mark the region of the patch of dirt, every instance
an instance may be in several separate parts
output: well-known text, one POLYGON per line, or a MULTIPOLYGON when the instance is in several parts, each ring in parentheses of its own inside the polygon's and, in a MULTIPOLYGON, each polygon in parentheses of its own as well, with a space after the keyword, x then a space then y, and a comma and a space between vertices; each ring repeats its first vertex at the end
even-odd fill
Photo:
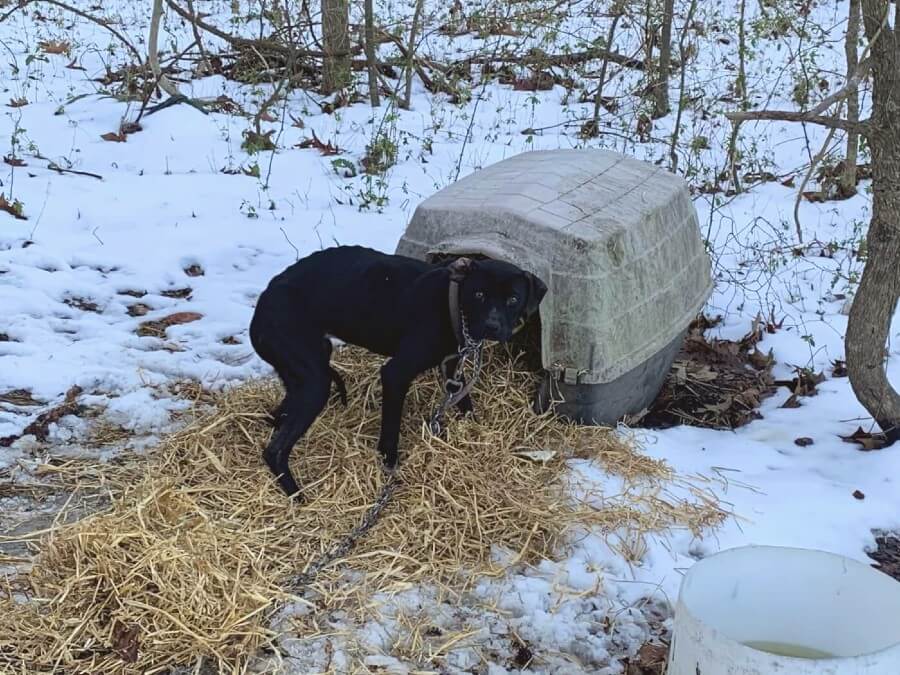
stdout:
POLYGON ((690 325, 683 345, 657 398, 648 410, 626 420, 629 425, 653 428, 666 428, 682 424, 717 429, 734 429, 760 417, 757 409, 762 401, 776 391, 772 370, 774 359, 770 353, 763 354, 756 346, 770 325, 760 320, 755 321, 749 333, 737 341, 706 338, 705 331, 722 321, 701 315, 690 325))
POLYGON ((183 288, 179 288, 160 291, 160 295, 170 298, 177 299, 189 299, 192 293, 192 288, 188 287, 183 288))
POLYGON ((82 393, 82 389, 76 385, 72 387, 66 392, 64 402, 41 414, 18 435, 13 435, 0 438, 0 447, 9 447, 13 442, 26 435, 34 435, 38 441, 45 441, 49 433, 49 426, 67 415, 81 415, 86 408, 77 402, 77 397, 82 393))
POLYGON ((140 336, 148 336, 160 338, 164 338, 168 327, 192 322, 201 319, 202 315, 196 312, 177 312, 161 319, 142 322, 137 328, 136 333, 140 336))
POLYGON ((42 401, 35 399, 30 391, 26 389, 13 389, 0 394, 0 403, 5 403, 16 406, 22 407, 42 405, 42 401))
POLYGON ((900 581, 900 534, 892 532, 876 532, 876 544, 877 548, 873 551, 867 552, 867 555, 875 561, 872 566, 899 581, 900 581))
POLYGON ((627 659, 623 663, 626 675, 662 675, 666 670, 666 662, 668 657, 669 647, 667 644, 655 643, 648 642, 642 645, 635 656, 627 659))
POLYGON ((128 306, 127 311, 128 315, 132 317, 138 317, 143 316, 150 312, 152 309, 148 304, 137 302, 139 303, 134 303, 128 306))
POLYGON ((76 297, 71 297, 64 300, 64 304, 73 308, 83 311, 97 313, 101 312, 100 306, 98 304, 84 298, 76 297))

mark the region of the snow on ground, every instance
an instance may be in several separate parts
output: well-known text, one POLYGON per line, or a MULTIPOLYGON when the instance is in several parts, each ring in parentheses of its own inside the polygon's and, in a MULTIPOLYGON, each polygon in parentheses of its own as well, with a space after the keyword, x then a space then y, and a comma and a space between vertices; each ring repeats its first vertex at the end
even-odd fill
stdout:
MULTIPOLYGON (((559 86, 547 92, 518 91, 495 82, 473 85, 470 101, 456 105, 416 84, 411 110, 372 109, 364 102, 323 115, 314 92, 295 91, 266 124, 280 149, 251 156, 241 149, 245 118, 175 106, 141 120, 142 129, 120 144, 100 139, 137 109, 108 95, 112 88, 92 80, 129 57, 103 28, 38 2, 1 23, 3 98, 28 104, 4 107, 0 122, 0 149, 28 165, 2 167, 0 192, 23 203, 27 221, 0 214, 0 392, 25 388, 46 405, 58 403, 71 385, 79 385, 109 420, 143 437, 167 430, 171 411, 184 406, 164 386, 188 378, 218 388, 269 372, 249 346, 246 330, 256 296, 270 278, 301 255, 334 243, 356 243, 392 251, 417 203, 457 177, 527 149, 605 146, 646 159, 667 161, 674 115, 655 122, 650 143, 637 143, 633 122, 640 111, 628 93, 638 81, 635 73, 617 68, 606 93, 621 99, 619 112, 604 114, 604 136, 582 141, 576 131, 593 108, 559 86), (398 163, 383 177, 345 177, 343 168, 315 150, 295 147, 312 134, 341 148, 338 157, 356 164, 379 129, 399 146, 398 163), (188 310, 202 319, 170 328, 165 338, 136 335, 139 323, 188 310), (38 42, 62 38, 72 42, 71 56, 43 53, 38 42), (51 171, 39 156, 103 178, 51 171), (146 316, 130 316, 134 303, 146 305, 146 316), (199 277, 185 271, 195 264, 203 270, 199 277)), ((443 659, 450 673, 479 667, 492 675, 516 670, 518 641, 539 656, 523 673, 621 672, 618 660, 664 626, 684 568, 719 549, 753 543, 816 547, 864 560, 874 528, 900 528, 900 457, 893 451, 865 453, 838 438, 871 424, 845 379, 829 376, 799 408, 785 409, 786 388, 762 404, 762 418, 732 433, 691 428, 638 432, 648 454, 665 459, 678 473, 713 476, 710 486, 736 516, 700 540, 685 531, 648 539, 641 564, 627 564, 609 542, 589 534, 574 541, 562 560, 483 582, 450 606, 422 587, 385 601, 385 613, 425 613, 436 626, 473 631, 443 659), (494 660, 481 664, 471 645, 479 643, 494 660), (813 445, 795 445, 797 437, 813 438, 813 445)), ((771 181, 735 198, 697 191, 695 204, 713 252, 717 285, 706 312, 726 319, 716 330, 724 337, 740 337, 758 312, 785 322, 759 346, 773 351, 779 378, 798 366, 831 374, 831 361, 842 358, 846 316, 840 313, 860 264, 848 254, 864 232, 870 200, 864 189, 849 201, 800 205, 806 255, 792 254, 795 189, 771 181)), ((736 61, 732 9, 702 4, 689 42, 699 49, 684 86, 693 103, 683 118, 678 165, 696 187, 722 171, 730 128, 718 112, 736 107, 727 99, 736 61)), ((843 73, 842 31, 847 2, 816 6, 802 22, 806 37, 761 37, 753 43, 747 76, 754 106, 789 107, 798 76, 817 65, 824 73, 843 73)), ((744 126, 741 142, 746 168, 799 177, 825 137, 818 129, 777 123, 744 126)), ((566 31, 538 30, 529 38, 426 35, 421 49, 444 60, 507 44, 573 47, 604 33, 608 18, 588 16, 581 8, 565 23, 566 31)), ((353 636, 370 654, 369 663, 404 673, 397 621, 387 616, 353 636)), ((252 108, 271 88, 240 86, 215 75, 184 86, 196 97, 228 94, 252 108)), ((143 4, 113 1, 103 12, 142 49, 147 26, 143 4)), ((0 450, 0 468, 21 479, 43 450, 26 438, 0 450)), ((325 666, 323 643, 284 638, 296 673, 325 666)), ((40 409, 4 404, 0 408, 0 437, 20 433, 40 409)), ((188 46, 189 29, 170 16, 163 43, 188 46)), ((376 2, 385 21, 410 16, 412 6, 376 2)), ((66 418, 53 431, 58 442, 77 440, 78 421, 66 418)), ((636 44, 637 27, 624 22, 615 44, 625 53, 636 44)), ((229 3, 212 1, 202 8, 229 26, 229 3)), ((900 380, 897 352, 893 346, 888 371, 900 380)), ((605 477, 589 467, 572 468, 603 484, 605 477)), ((750 17, 762 27, 764 20, 751 2, 750 17)), ((825 85, 840 85, 840 75, 831 74, 825 85)), ((331 667, 342 668, 339 648, 331 667)))

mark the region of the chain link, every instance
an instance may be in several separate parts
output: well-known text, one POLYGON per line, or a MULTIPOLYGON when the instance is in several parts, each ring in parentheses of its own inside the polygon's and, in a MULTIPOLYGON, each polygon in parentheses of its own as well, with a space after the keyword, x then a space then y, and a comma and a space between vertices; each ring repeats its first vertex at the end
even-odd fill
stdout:
POLYGON ((434 436, 440 435, 443 427, 443 419, 447 410, 465 396, 479 378, 482 366, 483 341, 473 339, 469 333, 464 313, 460 312, 460 325, 464 343, 458 349, 457 354, 446 357, 440 367, 446 378, 444 385, 445 397, 436 408, 429 422, 429 429, 434 436), (463 376, 465 364, 471 357, 473 364, 473 373, 469 383, 465 383, 463 376), (447 362, 454 357, 458 360, 452 376, 448 375, 445 368, 447 362))
POLYGON ((336 544, 308 566, 305 571, 290 579, 289 586, 295 590, 308 586, 314 582, 320 572, 334 561, 347 556, 353 549, 359 540, 369 532, 378 521, 383 510, 390 500, 397 485, 396 471, 392 469, 386 471, 387 476, 374 502, 368 509, 360 523, 336 544))

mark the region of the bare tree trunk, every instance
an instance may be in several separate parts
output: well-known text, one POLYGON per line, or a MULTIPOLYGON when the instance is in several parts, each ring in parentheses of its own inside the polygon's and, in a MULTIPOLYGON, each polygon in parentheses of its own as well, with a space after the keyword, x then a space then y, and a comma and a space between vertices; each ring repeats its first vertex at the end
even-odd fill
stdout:
POLYGON ((678 164, 677 146, 680 135, 682 118, 685 106, 685 83, 688 58, 686 44, 687 37, 697 6, 698 0, 691 0, 682 30, 679 39, 679 55, 680 63, 679 94, 677 111, 674 123, 669 152, 670 162, 670 169, 673 173, 677 172, 678 164))
MULTIPOLYGON (((745 28, 746 0, 740 0, 739 11, 738 50, 738 73, 734 83, 735 93, 740 102, 741 110, 749 109, 749 102, 747 96, 746 60, 746 32, 745 28)), ((733 122, 732 131, 728 145, 728 159, 733 189, 736 194, 741 194, 742 188, 738 167, 739 161, 738 145, 741 123, 733 122)))
POLYGON ((669 82, 671 62, 671 50, 672 26, 674 19, 674 0, 663 0, 663 11, 661 35, 659 49, 659 60, 656 75, 656 81, 653 87, 653 97, 654 103, 653 118, 662 118, 670 112, 669 95, 669 82))
POLYGON ((412 81, 415 68, 415 61, 416 41, 418 38, 418 29, 423 8, 424 0, 417 0, 416 3, 411 25, 407 53, 407 59, 405 77, 405 86, 402 107, 405 109, 409 109, 411 105, 412 81))
POLYGON ((370 94, 371 107, 380 107, 380 100, 378 84, 378 71, 375 48, 375 36, 374 17, 373 0, 364 0, 365 26, 365 49, 367 64, 369 95, 370 94))
POLYGON ((349 37, 349 5, 348 0, 321 0, 322 18, 323 48, 325 54, 323 65, 322 93, 328 94, 348 86, 351 80, 351 67, 349 37))
MULTIPOLYGON (((856 193, 857 163, 859 140, 859 134, 855 131, 848 131, 847 136, 847 148, 844 169, 840 178, 839 187, 840 197, 850 197, 856 193)), ((855 72, 858 66, 858 56, 857 52, 861 19, 860 12, 859 0, 850 0, 848 21, 845 42, 845 49, 848 78, 855 72)), ((847 96, 847 119, 853 122, 859 121, 859 102, 858 87, 847 96)))
POLYGON ((643 56, 644 62, 644 74, 647 79, 648 91, 652 88, 654 75, 653 62, 653 49, 655 38, 655 27, 652 20, 653 8, 653 0, 646 0, 645 5, 644 27, 643 28, 644 52, 643 56))
POLYGON ((851 307, 846 336, 847 362, 851 385, 858 399, 892 441, 900 440, 900 394, 890 385, 885 368, 885 352, 892 318, 900 292, 900 160, 900 31, 881 24, 890 9, 887 0, 862 0, 862 13, 873 59, 873 90, 871 124, 867 134, 872 156, 873 184, 872 217, 867 236, 867 260, 859 287, 851 307), (875 41, 878 30, 883 32, 875 41))
POLYGON ((170 81, 166 75, 161 72, 158 56, 158 44, 159 32, 162 15, 162 0, 154 0, 152 11, 148 41, 148 62, 152 72, 160 88, 165 92, 171 96, 179 96, 180 93, 176 85, 170 81))
MULTIPOLYGON (((599 75, 598 84, 594 98, 594 109, 593 114, 594 130, 599 133, 599 125, 600 111, 602 104, 602 97, 603 87, 605 83, 609 61, 608 57, 604 57, 599 75)), ((612 8, 613 16, 606 39, 605 49, 607 53, 613 51, 613 44, 616 28, 622 14, 622 8, 619 2, 615 2, 612 8)))

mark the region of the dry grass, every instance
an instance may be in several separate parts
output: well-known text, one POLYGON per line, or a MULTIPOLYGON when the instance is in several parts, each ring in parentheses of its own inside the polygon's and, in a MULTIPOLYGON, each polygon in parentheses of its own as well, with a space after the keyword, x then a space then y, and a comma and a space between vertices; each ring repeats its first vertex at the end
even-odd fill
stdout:
MULTIPOLYGON (((182 431, 166 439, 153 454, 105 465, 80 460, 46 469, 45 477, 85 490, 101 490, 112 495, 111 506, 99 513, 34 537, 38 552, 33 566, 0 589, 0 672, 155 673, 205 657, 223 672, 241 672, 254 652, 274 637, 269 628, 272 611, 281 603, 298 600, 284 583, 349 531, 369 506, 383 479, 374 449, 379 423, 378 359, 353 349, 336 354, 335 364, 348 382, 350 405, 346 409, 334 400, 293 453, 293 469, 308 499, 302 504, 288 503, 263 465, 259 455, 271 432, 266 417, 280 397, 274 382, 254 382, 222 394, 211 413, 200 415, 182 431)), ((529 403, 535 377, 499 348, 488 353, 484 374, 474 395, 479 419, 451 422, 446 439, 431 438, 422 425, 440 394, 436 378, 428 376, 415 386, 406 406, 400 485, 379 523, 351 556, 323 573, 301 601, 323 605, 346 601, 362 588, 368 594, 419 580, 463 586, 476 575, 501 572, 492 562, 492 547, 507 549, 522 563, 554 555, 572 526, 636 533, 622 540, 639 541, 641 533, 675 527, 705 528, 724 516, 714 501, 704 498, 688 503, 664 496, 673 477, 667 465, 639 454, 630 443, 606 429, 577 427, 532 414, 529 403), (574 457, 590 460, 623 479, 627 489, 616 497, 591 496, 593 507, 571 500, 565 461, 574 457), (552 458, 541 463, 520 457, 518 450, 553 450, 552 458)))

